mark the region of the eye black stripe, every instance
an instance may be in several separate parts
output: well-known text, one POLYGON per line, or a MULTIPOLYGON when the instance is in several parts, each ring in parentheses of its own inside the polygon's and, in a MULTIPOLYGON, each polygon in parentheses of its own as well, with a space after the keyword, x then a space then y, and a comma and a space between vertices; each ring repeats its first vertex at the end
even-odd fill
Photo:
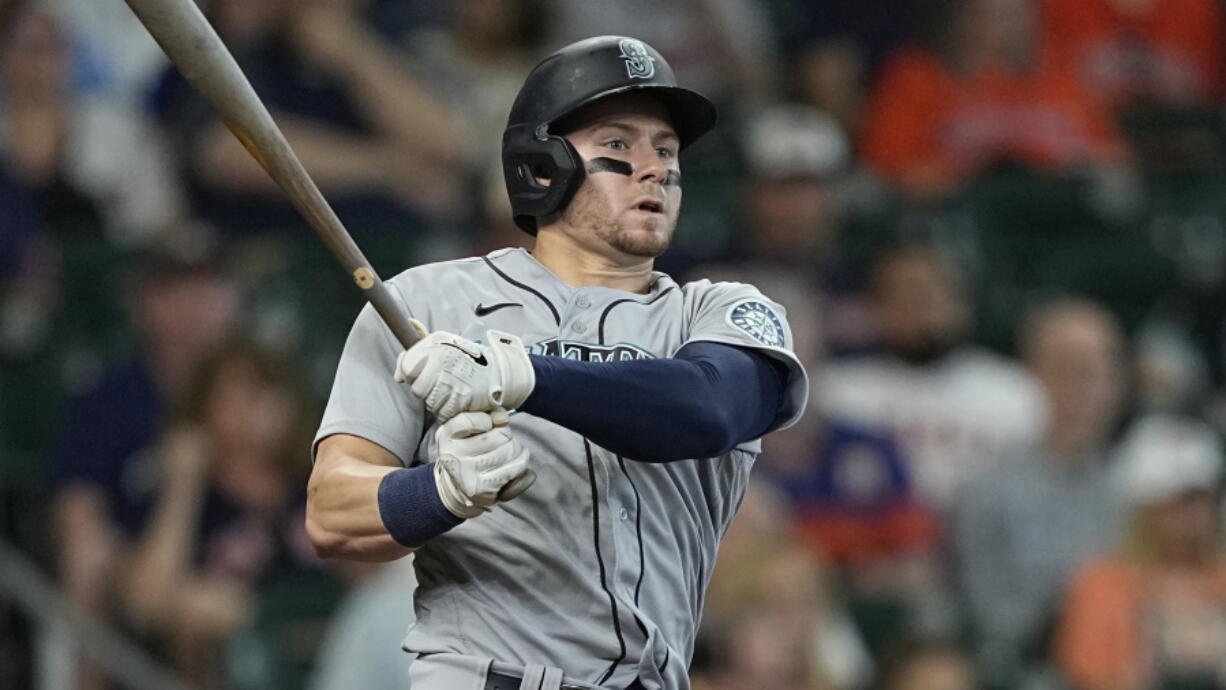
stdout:
POLYGON ((509 283, 517 287, 534 295, 546 304, 552 314, 556 324, 560 326, 560 315, 557 309, 548 298, 543 295, 542 293, 531 287, 513 279, 495 265, 489 257, 482 257, 484 261, 496 274, 509 283))

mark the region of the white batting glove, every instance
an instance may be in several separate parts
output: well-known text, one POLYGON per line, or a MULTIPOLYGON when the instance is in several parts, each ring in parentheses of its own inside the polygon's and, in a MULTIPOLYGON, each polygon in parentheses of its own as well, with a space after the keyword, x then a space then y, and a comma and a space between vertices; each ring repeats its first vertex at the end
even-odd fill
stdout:
POLYGON ((500 407, 491 412, 462 412, 439 427, 436 433, 439 456, 434 466, 435 479, 443 505, 458 517, 471 518, 491 509, 498 502, 513 499, 527 489, 535 479, 535 474, 528 466, 530 452, 516 443, 509 428, 507 414, 500 407))
POLYGON ((428 335, 399 356, 394 380, 409 383, 414 394, 421 398, 429 411, 445 422, 463 411, 488 411, 498 407, 515 410, 528 398, 535 384, 535 375, 529 358, 518 336, 494 330, 486 332, 486 343, 479 344, 454 334, 439 331, 428 335))

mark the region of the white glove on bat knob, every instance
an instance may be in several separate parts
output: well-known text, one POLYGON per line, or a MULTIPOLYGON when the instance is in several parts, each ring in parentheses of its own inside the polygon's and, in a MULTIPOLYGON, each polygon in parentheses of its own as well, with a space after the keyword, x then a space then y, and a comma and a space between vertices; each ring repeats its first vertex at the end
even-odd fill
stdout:
POLYGON ((445 421, 464 411, 487 411, 495 408, 516 409, 528 398, 535 384, 535 376, 531 362, 518 336, 492 330, 486 332, 487 343, 479 344, 457 335, 441 331, 429 334, 398 357, 395 375, 396 381, 409 383, 414 394, 421 398, 429 411, 445 421))
POLYGON ((492 412, 462 412, 440 426, 436 432, 439 456, 434 467, 435 478, 442 502, 448 510, 460 517, 471 518, 491 509, 498 502, 512 499, 527 489, 536 477, 529 467, 529 451, 516 443, 507 422, 506 412, 498 407, 492 412))

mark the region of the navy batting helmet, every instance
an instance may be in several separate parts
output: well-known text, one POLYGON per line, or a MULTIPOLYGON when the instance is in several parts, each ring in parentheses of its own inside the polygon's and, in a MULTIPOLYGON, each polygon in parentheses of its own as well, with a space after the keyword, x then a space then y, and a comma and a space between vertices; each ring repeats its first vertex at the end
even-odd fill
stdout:
POLYGON ((538 218, 562 210, 581 184, 584 172, 583 163, 574 147, 558 133, 549 131, 553 124, 582 107, 606 96, 630 92, 648 93, 660 100, 669 112, 682 149, 712 129, 717 119, 715 105, 699 93, 678 86, 672 69, 656 50, 638 39, 618 36, 600 36, 572 43, 544 59, 530 72, 512 107, 503 136, 502 157, 505 179, 516 224, 523 230, 535 235, 538 218), (549 185, 539 184, 537 177, 549 179, 549 185))

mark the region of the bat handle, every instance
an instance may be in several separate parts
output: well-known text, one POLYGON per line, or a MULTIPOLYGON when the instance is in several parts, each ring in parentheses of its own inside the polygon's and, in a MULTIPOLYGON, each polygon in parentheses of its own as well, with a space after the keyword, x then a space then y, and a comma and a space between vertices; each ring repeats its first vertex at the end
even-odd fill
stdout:
POLYGON ((372 282, 365 284, 363 279, 357 276, 364 271, 370 272, 368 268, 360 268, 354 271, 355 281, 364 291, 366 297, 403 347, 407 350, 419 341, 421 336, 411 325, 384 282, 372 278, 372 282))

